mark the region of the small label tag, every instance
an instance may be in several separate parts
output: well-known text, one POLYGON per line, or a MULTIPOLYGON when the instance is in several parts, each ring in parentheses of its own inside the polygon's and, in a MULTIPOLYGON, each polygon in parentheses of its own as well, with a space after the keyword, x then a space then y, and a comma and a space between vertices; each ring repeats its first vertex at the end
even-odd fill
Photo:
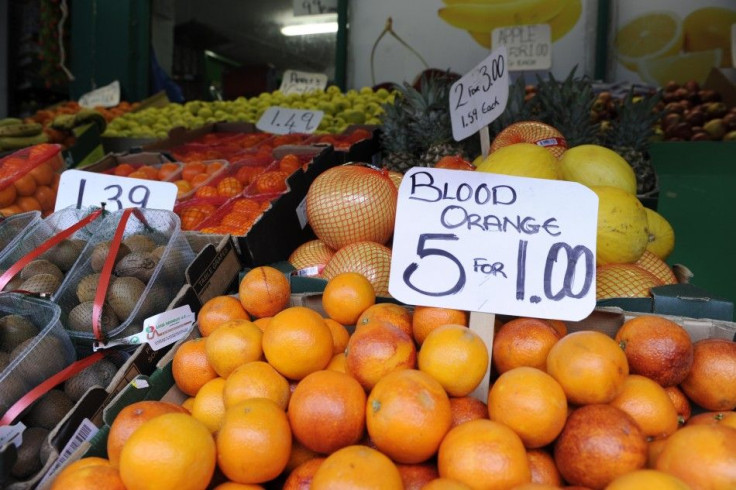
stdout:
POLYGON ((317 128, 324 115, 324 111, 314 110, 305 110, 271 106, 263 114, 256 124, 257 128, 262 131, 277 134, 303 133, 312 134, 317 128))
POLYGON ((292 272, 292 275, 300 277, 308 277, 315 276, 319 275, 323 267, 317 266, 311 266, 292 272))
POLYGON ((492 46, 499 46, 504 45, 507 49, 507 69, 512 71, 535 70, 548 70, 552 67, 551 52, 551 32, 549 24, 538 24, 534 25, 521 25, 495 28, 492 32, 492 46))
POLYGON ((140 332, 126 337, 124 337, 112 340, 102 341, 94 340, 92 347, 94 352, 102 349, 106 349, 113 348, 118 346, 127 345, 140 345, 145 338, 145 329, 140 332))
POLYGON ((304 229, 308 223, 308 220, 306 206, 306 196, 299 204, 296 209, 296 212, 301 228, 304 229))
POLYGON ((131 381, 131 385, 137 389, 144 389, 149 387, 150 386, 148 382, 146 380, 142 379, 133 379, 135 380, 131 381))
POLYGON ((324 90, 327 85, 328 78, 327 75, 320 73, 313 73, 294 70, 285 70, 279 90, 285 95, 294 94, 302 94, 313 91, 324 90))
POLYGON ((144 321, 145 340, 151 347, 155 352, 178 341, 189 333, 195 320, 195 316, 189 305, 185 305, 150 317, 144 321))
POLYGON ((87 93, 81 96, 78 102, 80 106, 87 108, 93 108, 98 106, 107 107, 112 107, 117 106, 120 102, 120 83, 116 80, 110 84, 87 93))
POLYGON ((16 448, 20 447, 22 440, 22 434, 26 427, 21 421, 15 424, 8 426, 0 426, 0 447, 2 447, 11 442, 16 448))
POLYGON ((337 13, 337 0, 293 0, 293 16, 310 15, 315 15, 333 13, 337 13))
POLYGON ((37 488, 41 488, 46 480, 55 474, 58 470, 72 455, 83 443, 92 439, 99 430, 89 419, 85 418, 81 423, 61 452, 58 458, 55 462, 42 478, 37 488))

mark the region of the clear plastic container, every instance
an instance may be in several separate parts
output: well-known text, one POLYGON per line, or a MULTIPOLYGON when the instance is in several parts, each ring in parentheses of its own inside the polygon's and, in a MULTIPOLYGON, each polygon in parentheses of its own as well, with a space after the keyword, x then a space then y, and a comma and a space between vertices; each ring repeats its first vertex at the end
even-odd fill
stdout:
POLYGON ((23 238, 27 231, 41 220, 41 211, 29 211, 11 216, 0 221, 0 261, 6 252, 16 246, 23 238))

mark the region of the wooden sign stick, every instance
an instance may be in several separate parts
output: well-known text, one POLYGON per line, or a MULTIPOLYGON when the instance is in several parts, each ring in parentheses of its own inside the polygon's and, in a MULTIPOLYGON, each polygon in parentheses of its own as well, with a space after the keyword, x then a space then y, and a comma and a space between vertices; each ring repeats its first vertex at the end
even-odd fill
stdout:
MULTIPOLYGON (((492 350, 495 328, 495 313, 490 313, 478 312, 472 311, 469 317, 469 328, 475 333, 479 335, 487 347, 488 351, 489 366, 481 382, 478 386, 470 395, 486 404, 487 402, 490 384, 490 374, 492 354, 492 350)), ((490 138, 488 126, 485 126, 479 131, 481 140, 481 151, 484 158, 488 156, 490 149, 490 138)))

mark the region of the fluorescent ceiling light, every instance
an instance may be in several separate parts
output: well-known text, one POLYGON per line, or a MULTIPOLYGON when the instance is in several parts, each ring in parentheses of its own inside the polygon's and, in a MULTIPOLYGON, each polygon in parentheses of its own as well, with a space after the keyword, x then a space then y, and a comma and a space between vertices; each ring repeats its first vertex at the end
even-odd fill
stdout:
POLYGON ((330 33, 338 32, 338 22, 324 22, 320 23, 298 24, 286 26, 281 29, 281 33, 286 36, 293 36, 317 34, 330 33))

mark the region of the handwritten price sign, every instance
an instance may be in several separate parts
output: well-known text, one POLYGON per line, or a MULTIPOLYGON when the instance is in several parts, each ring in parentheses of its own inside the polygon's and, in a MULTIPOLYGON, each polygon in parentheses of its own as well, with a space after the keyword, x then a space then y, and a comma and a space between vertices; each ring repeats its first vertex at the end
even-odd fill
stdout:
POLYGON ((277 134, 302 133, 312 134, 317 128, 324 115, 323 111, 294 109, 272 106, 266 110, 256 124, 256 127, 262 131, 277 134))
POLYGON ((507 104, 509 88, 508 71, 506 64, 507 53, 504 45, 493 51, 490 56, 452 85, 449 96, 450 102, 450 113, 454 140, 459 141, 477 132, 502 114, 507 104))
POLYGON ((509 71, 536 70, 548 70, 552 67, 551 52, 551 32, 549 24, 538 24, 534 25, 522 25, 496 28, 492 32, 492 45, 497 46, 504 45, 507 49, 507 67, 509 71))
POLYGON ((282 82, 279 89, 283 94, 288 95, 294 93, 302 94, 314 91, 324 90, 328 81, 327 75, 320 73, 315 73, 292 70, 286 70, 282 78, 282 82))
POLYGON ((293 12, 295 16, 306 15, 315 15, 333 13, 337 13, 337 0, 293 0, 293 12))
POLYGON ((134 207, 173 210, 177 193, 177 187, 172 183, 139 179, 71 169, 62 173, 59 186, 64 192, 58 192, 55 207, 56 211, 69 206, 82 207, 99 206, 104 202, 108 211, 115 211, 125 208, 134 207))
POLYGON ((577 183, 515 177, 486 173, 439 169, 416 168, 409 171, 402 181, 399 192, 389 290, 394 297, 407 304, 430 305, 480 312, 572 320, 584 319, 595 307, 595 255, 598 199, 592 191, 577 183))

